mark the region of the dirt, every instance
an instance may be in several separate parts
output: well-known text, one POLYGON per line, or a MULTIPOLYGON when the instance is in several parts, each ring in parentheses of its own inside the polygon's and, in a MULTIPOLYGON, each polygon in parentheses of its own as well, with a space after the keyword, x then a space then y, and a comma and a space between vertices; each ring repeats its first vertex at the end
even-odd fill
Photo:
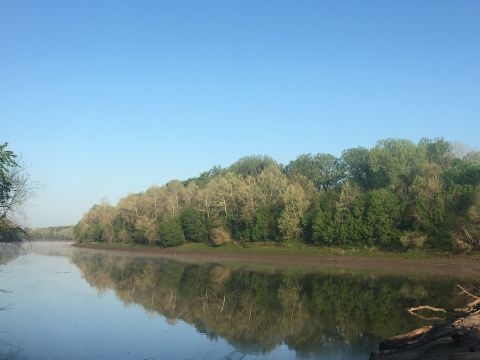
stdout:
MULTIPOLYGON (((457 256, 433 258, 410 259, 391 257, 311 254, 292 254, 244 253, 202 250, 170 248, 166 249, 156 248, 102 248, 95 245, 94 249, 104 251, 111 251, 141 255, 158 256, 189 262, 202 262, 231 263, 256 267, 293 268, 344 271, 365 271, 382 274, 400 274, 411 273, 445 276, 457 278, 480 278, 480 261, 466 256, 457 256)), ((89 247, 81 244, 82 249, 89 247)))

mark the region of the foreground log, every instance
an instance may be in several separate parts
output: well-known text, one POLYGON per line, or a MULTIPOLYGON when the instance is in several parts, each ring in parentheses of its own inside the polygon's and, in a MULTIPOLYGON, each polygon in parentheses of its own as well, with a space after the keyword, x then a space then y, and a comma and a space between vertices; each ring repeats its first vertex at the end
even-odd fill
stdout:
POLYGON ((436 327, 426 326, 415 330, 406 334, 400 335, 381 342, 379 345, 379 351, 370 355, 371 360, 379 359, 398 360, 444 360, 455 359, 462 360, 475 359, 480 360, 480 311, 470 313, 464 317, 458 319, 450 324, 436 327))
POLYGON ((425 326, 405 334, 399 335, 383 341, 379 345, 379 350, 382 351, 400 349, 404 348, 413 342, 417 340, 420 336, 425 334, 429 332, 433 329, 433 326, 425 326))

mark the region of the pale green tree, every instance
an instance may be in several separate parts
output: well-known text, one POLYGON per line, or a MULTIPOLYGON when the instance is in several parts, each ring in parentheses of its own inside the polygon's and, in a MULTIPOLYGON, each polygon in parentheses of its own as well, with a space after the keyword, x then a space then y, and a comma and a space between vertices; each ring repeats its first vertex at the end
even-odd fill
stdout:
POLYGON ((298 240, 302 232, 301 221, 309 204, 306 194, 300 185, 294 183, 287 186, 283 194, 282 199, 284 207, 279 220, 279 228, 287 241, 294 241, 298 240))

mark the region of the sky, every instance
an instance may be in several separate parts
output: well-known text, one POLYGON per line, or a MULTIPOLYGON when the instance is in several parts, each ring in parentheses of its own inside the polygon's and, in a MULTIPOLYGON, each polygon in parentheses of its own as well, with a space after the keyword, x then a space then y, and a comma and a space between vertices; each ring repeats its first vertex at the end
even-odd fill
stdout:
POLYGON ((114 203, 129 193, 143 191, 152 185, 195 176, 215 165, 227 166, 245 155, 266 154, 285 164, 300 154, 325 152, 340 155, 343 149, 358 146, 372 147, 381 138, 406 138, 416 142, 423 137, 442 137, 480 148, 480 2, 475 0, 375 1, 280 0, 164 1, 86 1, 0 0, 0 143, 8 142, 10 149, 21 155, 24 166, 37 185, 36 197, 25 206, 23 222, 28 226, 74 225, 93 204, 104 198, 114 203))

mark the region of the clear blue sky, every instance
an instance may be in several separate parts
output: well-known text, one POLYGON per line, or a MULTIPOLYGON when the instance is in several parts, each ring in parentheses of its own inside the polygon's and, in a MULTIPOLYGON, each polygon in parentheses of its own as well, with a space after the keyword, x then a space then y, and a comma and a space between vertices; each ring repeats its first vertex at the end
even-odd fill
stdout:
POLYGON ((480 142, 480 1, 379 1, 280 1, 246 0, 228 1, 32 1, 0 0, 0 142, 8 141, 12 150, 21 153, 32 177, 44 184, 27 210, 26 223, 31 226, 74 224, 90 206, 105 196, 115 203, 120 197, 175 178, 183 179, 194 176, 216 164, 227 166, 243 155, 267 154, 284 163, 303 153, 328 152, 339 155, 342 149, 358 145, 373 146, 379 138, 400 137, 416 141, 422 137, 442 136, 478 147, 480 142))

